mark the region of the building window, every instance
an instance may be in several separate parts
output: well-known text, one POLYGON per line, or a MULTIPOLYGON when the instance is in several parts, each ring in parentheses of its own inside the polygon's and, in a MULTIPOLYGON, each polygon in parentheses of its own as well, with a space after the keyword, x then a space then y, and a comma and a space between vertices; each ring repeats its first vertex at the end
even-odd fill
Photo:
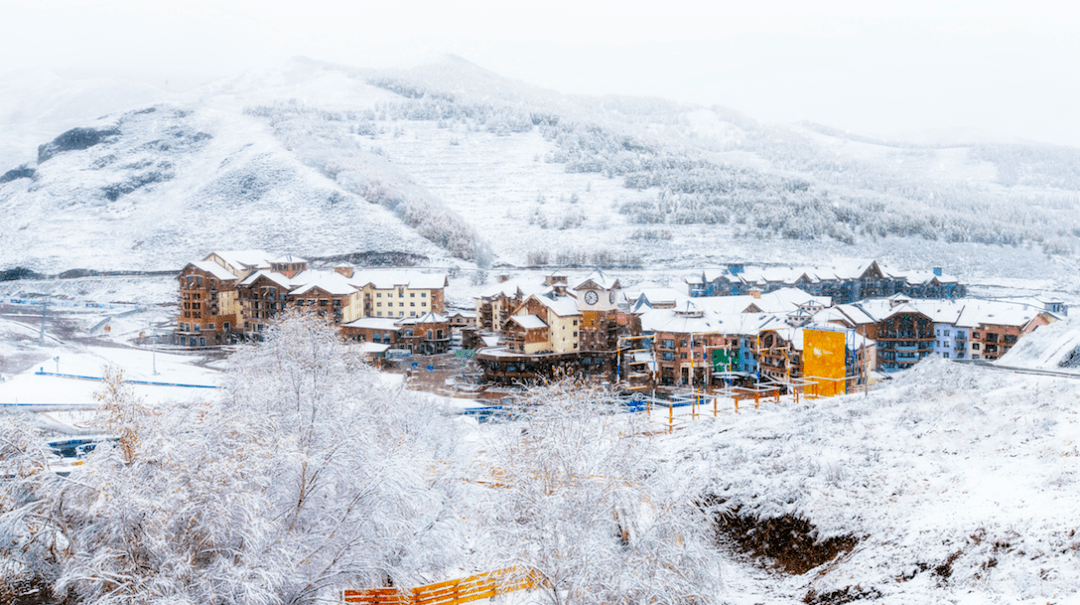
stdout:
POLYGON ((379 298, 381 298, 382 297, 382 293, 376 293, 376 297, 379 298))
POLYGON ((382 312, 380 311, 378 311, 377 314, 377 316, 382 316, 382 312))
POLYGON ((426 298, 427 294, 426 292, 422 292, 421 295, 422 298, 426 298))
POLYGON ((578 325, 578 321, 577 320, 573 320, 572 323, 573 326, 577 326, 578 325))
POLYGON ((576 331, 575 331, 571 334, 576 338, 578 336, 578 332, 576 331))
POLYGON ((944 334, 946 337, 950 336, 950 330, 946 330, 945 329, 944 334))
POLYGON ((227 332, 230 330, 230 323, 228 322, 224 322, 223 325, 223 330, 227 332))
POLYGON ((376 305, 377 307, 381 307, 382 305, 382 303, 381 302, 377 302, 376 305))
POLYGON ((416 305, 416 303, 414 302, 410 302, 410 306, 413 307, 417 306, 416 305))
POLYGON ((415 298, 415 292, 410 292, 410 298, 415 298))
POLYGON ((399 307, 403 307, 404 306, 404 302, 399 302, 399 307))
POLYGON ((972 332, 972 338, 979 338, 980 336, 979 332, 972 332))
POLYGON ((207 330, 211 330, 211 331, 216 329, 215 324, 216 323, 208 323, 207 326, 207 330))
POLYGON ((974 360, 976 360, 980 359, 980 356, 978 354, 974 354, 970 357, 974 360))
POLYGON ((979 350, 980 348, 980 344, 978 343, 973 343, 972 345, 972 349, 975 350, 979 350))

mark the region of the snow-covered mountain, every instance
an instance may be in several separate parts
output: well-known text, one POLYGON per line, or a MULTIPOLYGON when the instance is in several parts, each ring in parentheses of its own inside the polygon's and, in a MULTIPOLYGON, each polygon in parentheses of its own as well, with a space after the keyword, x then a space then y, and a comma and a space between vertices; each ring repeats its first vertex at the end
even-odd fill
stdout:
MULTIPOLYGON (((367 70, 298 59, 178 94, 136 90, 110 97, 131 101, 102 117, 79 119, 80 130, 54 132, 31 149, 22 137, 16 153, 8 143, 0 157, 14 164, 0 167, 0 206, 9 223, 0 237, 1 267, 24 266, 49 273, 77 267, 167 269, 219 247, 285 249, 314 256, 364 252, 404 252, 442 262, 685 267, 729 261, 799 262, 873 256, 907 266, 943 265, 962 275, 1036 274, 1075 288, 1075 253, 1080 251, 1080 149, 966 136, 950 144, 944 134, 891 141, 853 135, 815 124, 765 125, 727 108, 693 106, 656 99, 569 96, 501 77, 454 56, 444 56, 403 69, 367 70)), ((8 112, 2 127, 32 134, 66 119, 55 112, 8 112)), ((27 91, 42 108, 66 90, 55 83, 27 91)), ((24 93, 16 84, 1 84, 13 99, 24 93)))

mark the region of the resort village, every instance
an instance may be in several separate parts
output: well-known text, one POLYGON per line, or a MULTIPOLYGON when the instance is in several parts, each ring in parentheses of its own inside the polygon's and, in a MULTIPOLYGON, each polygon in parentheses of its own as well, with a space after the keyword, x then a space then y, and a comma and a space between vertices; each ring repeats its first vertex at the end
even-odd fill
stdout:
POLYGON ((468 366, 476 383, 512 385, 571 375, 617 385, 623 389, 661 389, 774 386, 789 390, 811 386, 821 394, 851 392, 931 355, 959 361, 995 361, 1027 334, 1068 314, 1061 301, 1024 298, 990 300, 967 297, 966 287, 937 267, 927 271, 898 271, 876 261, 826 267, 779 268, 736 265, 689 273, 677 284, 625 283, 601 269, 579 274, 561 270, 497 276, 497 283, 477 286, 474 308, 447 309, 448 274, 410 269, 358 269, 344 264, 316 270, 307 260, 291 255, 276 256, 260 251, 218 251, 185 266, 178 277, 180 302, 174 343, 186 347, 216 347, 260 339, 278 315, 291 309, 314 313, 339 327, 342 339, 359 347, 368 361, 383 367, 433 355, 475 360, 468 366))

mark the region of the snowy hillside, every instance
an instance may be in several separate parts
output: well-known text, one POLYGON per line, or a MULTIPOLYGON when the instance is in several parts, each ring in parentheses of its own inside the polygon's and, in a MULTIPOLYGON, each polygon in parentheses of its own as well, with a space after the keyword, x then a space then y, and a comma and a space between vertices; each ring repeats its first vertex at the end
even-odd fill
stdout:
POLYGON ((1079 380, 1024 376, 931 358, 871 393, 787 405, 763 404, 762 409, 693 422, 667 445, 687 477, 701 482, 703 494, 727 509, 717 522, 723 536, 734 546, 762 556, 791 575, 776 584, 795 594, 807 594, 806 603, 844 603, 840 595, 859 596, 875 603, 1070 603, 1080 589, 1080 538, 1075 529, 1080 453, 1077 448, 1079 380))
MULTIPOLYGON (((60 138, 47 158, 23 148, 18 165, 0 166, 0 207, 15 227, 1 236, 4 267, 25 266, 52 273, 72 268, 173 268, 220 245, 287 249, 309 255, 378 251, 408 252, 440 262, 582 265, 687 267, 727 261, 798 262, 873 256, 907 266, 944 265, 961 276, 1027 273, 1064 281, 1064 289, 1080 289, 1074 274, 1080 237, 1080 150, 979 137, 953 144, 879 140, 812 125, 765 125, 735 111, 638 98, 569 96, 501 77, 454 56, 444 56, 401 70, 368 70, 298 59, 147 104, 134 94, 128 110, 79 124, 101 134, 97 144, 78 149, 60 138)), ((51 122, 29 115, 34 125, 51 122)))
POLYGON ((1025 337, 1004 356, 1000 359, 1000 364, 1005 365, 1057 371, 1072 371, 1080 375, 1080 322, 1073 318, 1045 326, 1025 337))

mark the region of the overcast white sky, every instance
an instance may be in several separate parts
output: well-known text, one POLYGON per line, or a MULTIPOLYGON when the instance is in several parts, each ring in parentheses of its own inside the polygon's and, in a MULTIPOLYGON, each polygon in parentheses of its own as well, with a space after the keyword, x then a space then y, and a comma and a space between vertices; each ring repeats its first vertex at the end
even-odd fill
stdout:
POLYGON ((0 74, 22 69, 52 69, 64 75, 124 75, 175 88, 296 55, 360 66, 386 66, 434 52, 452 52, 499 74, 570 93, 647 95, 731 107, 764 121, 809 120, 872 135, 955 127, 985 129, 1029 139, 1080 146, 1080 78, 1075 67, 1080 56, 1080 4, 1061 2, 850 2, 842 1, 556 2, 404 1, 350 2, 294 1, 65 2, 6 0, 0 4, 0 74))

